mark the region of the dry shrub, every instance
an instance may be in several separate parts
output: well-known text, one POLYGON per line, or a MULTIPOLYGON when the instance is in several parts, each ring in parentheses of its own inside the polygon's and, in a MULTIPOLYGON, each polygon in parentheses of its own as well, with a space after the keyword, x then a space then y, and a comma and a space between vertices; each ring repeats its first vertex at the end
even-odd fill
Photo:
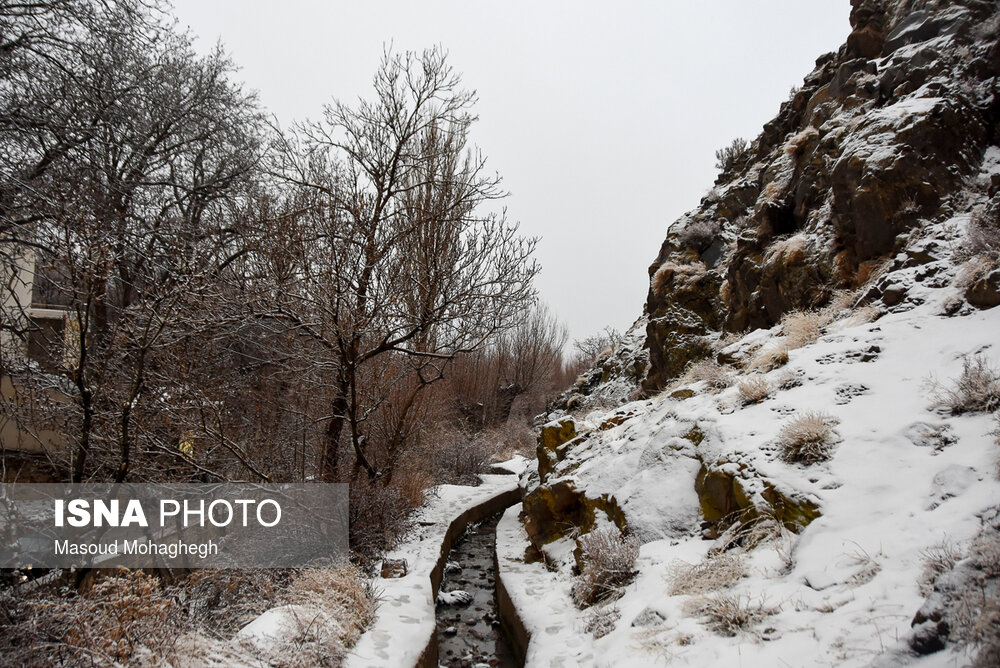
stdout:
POLYGON ((789 362, 789 348, 783 344, 773 345, 758 350, 747 367, 747 371, 766 372, 782 367, 789 362))
POLYGON ((778 435, 777 443, 782 459, 788 463, 813 464, 828 460, 830 456, 830 449, 835 440, 836 434, 834 429, 835 419, 830 415, 818 412, 809 412, 791 420, 783 426, 778 435))
POLYGON ((791 156, 797 156, 801 155, 806 145, 813 139, 819 136, 818 130, 813 126, 809 126, 804 129, 790 138, 786 143, 783 150, 787 154, 791 156))
POLYGON ((955 585, 943 588, 948 614, 946 618, 951 628, 949 640, 976 651, 972 664, 976 668, 984 668, 998 665, 996 661, 1000 656, 1000 533, 994 528, 986 528, 973 542, 969 549, 968 560, 962 562, 965 577, 955 585))
POLYGON ((750 145, 748 141, 740 136, 731 141, 729 145, 715 152, 716 164, 716 169, 725 172, 740 164, 746 159, 750 145))
POLYGON ((706 250, 713 242, 721 231, 721 224, 716 220, 699 220, 689 224, 678 233, 678 242, 681 247, 691 249, 700 254, 706 250))
POLYGON ((766 606, 763 600, 755 601, 746 596, 728 593, 693 600, 687 608, 688 614, 697 614, 706 618, 706 623, 709 628, 723 636, 733 637, 739 634, 752 631, 757 624, 767 617, 777 612, 776 608, 766 606))
POLYGON ((823 327, 829 323, 832 316, 824 311, 793 311, 788 313, 782 318, 781 325, 786 345, 791 349, 799 348, 815 341, 822 335, 823 327))
POLYGON ((669 575, 670 583, 670 595, 682 595, 701 594, 719 590, 730 586, 745 576, 746 572, 742 552, 715 554, 697 564, 689 564, 682 562, 676 562, 672 567, 669 575))
POLYGON ((174 589, 162 587, 159 580, 140 571, 122 571, 116 575, 102 579, 84 595, 79 595, 71 588, 57 588, 53 583, 24 593, 7 589, 0 596, 0 619, 5 631, 0 637, 0 663, 7 665, 82 665, 107 666, 124 664, 139 655, 154 662, 169 654, 173 643, 182 629, 181 616, 174 601, 174 589))
POLYGON ((761 374, 755 374, 745 378, 738 383, 738 390, 741 400, 744 405, 756 404, 767 398, 772 393, 772 387, 768 380, 761 374))
POLYGON ((733 383, 734 379, 728 368, 711 359, 705 359, 690 364, 681 379, 682 384, 704 382, 707 389, 714 393, 730 387, 733 383))
POLYGON ((615 598, 621 590, 635 575, 635 564, 639 551, 639 541, 634 537, 624 537, 617 528, 609 527, 592 531, 580 539, 584 565, 583 570, 574 582, 571 593, 574 603, 580 608, 585 608, 598 602, 615 598))
POLYGON ((352 647, 365 629, 374 621, 378 605, 378 596, 371 582, 358 567, 348 564, 335 568, 301 569, 293 578, 289 587, 282 598, 286 603, 313 606, 335 615, 340 627, 339 639, 344 647, 352 647))
POLYGON ((275 570, 217 569, 198 569, 193 571, 181 585, 185 594, 185 607, 189 623, 212 636, 220 638, 227 638, 274 604, 278 590, 287 580, 287 572, 275 570))
POLYGON ((424 454, 432 463, 435 482, 443 484, 476 485, 480 483, 479 474, 487 471, 493 460, 497 450, 497 445, 492 432, 483 432, 472 434, 462 429, 450 428, 441 428, 429 438, 429 442, 423 449, 424 454))
POLYGON ((1000 371, 993 367, 982 353, 977 353, 975 356, 963 356, 963 370, 950 389, 932 382, 931 387, 937 405, 946 408, 954 414, 977 412, 990 412, 1000 409, 1000 371))
POLYGON ((668 261, 659 267, 652 278, 651 285, 653 294, 661 299, 665 298, 670 290, 682 291, 694 288, 705 275, 707 270, 704 264, 700 262, 687 264, 681 264, 668 261))
POLYGON ((974 211, 970 219, 967 230, 967 241, 962 251, 966 257, 979 256, 988 260, 990 265, 995 266, 1000 260, 1000 198, 995 197, 990 202, 974 211))
POLYGON ((350 484, 349 521, 350 545, 353 552, 365 566, 372 564, 384 550, 394 547, 411 526, 410 518, 414 507, 409 504, 399 488, 382 480, 371 480, 363 475, 350 484))

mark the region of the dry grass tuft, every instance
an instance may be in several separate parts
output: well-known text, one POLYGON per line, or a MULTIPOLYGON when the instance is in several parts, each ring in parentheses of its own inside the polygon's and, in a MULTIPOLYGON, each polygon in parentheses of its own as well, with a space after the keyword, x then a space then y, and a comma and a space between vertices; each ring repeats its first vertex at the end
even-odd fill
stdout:
POLYGON ((684 562, 675 562, 669 574, 671 595, 683 595, 702 594, 729 587, 747 574, 741 552, 734 553, 721 553, 709 557, 697 564, 688 564, 684 562))
POLYGON ((767 617, 776 613, 778 609, 765 605, 763 600, 755 601, 746 596, 729 593, 694 600, 688 609, 689 614, 698 614, 706 618, 706 625, 718 634, 728 637, 733 637, 741 633, 751 632, 757 624, 767 617))
POLYGON ((832 315, 824 311, 791 311, 782 318, 781 325, 786 345, 791 349, 798 348, 813 342, 819 338, 822 334, 823 327, 831 321, 832 315))
POLYGON ((772 391, 772 387, 769 381, 761 374, 755 374, 745 378, 738 383, 738 390, 741 400, 744 405, 756 404, 769 397, 772 391))
POLYGON ((936 405, 947 409, 954 414, 981 412, 990 412, 1000 409, 1000 371, 991 365, 982 353, 977 353, 975 356, 963 356, 963 369, 951 388, 945 388, 932 381, 931 386, 936 405))
POLYGON ((698 382, 704 382, 707 389, 713 393, 721 391, 733 385, 734 379, 728 368, 711 359, 705 359, 693 363, 689 365, 681 379, 681 384, 688 384, 698 382))
POLYGON ((786 143, 783 149, 785 153, 791 156, 797 156, 801 155, 805 148, 811 140, 820 136, 818 131, 814 126, 809 126, 804 129, 790 138, 786 143))
POLYGON ((599 602, 615 598, 620 594, 621 590, 635 575, 635 564, 639 551, 639 541, 634 537, 624 537, 616 527, 594 530, 580 539, 583 554, 584 568, 573 584, 571 595, 575 604, 582 609, 599 602))
POLYGON ((952 541, 946 540, 922 552, 923 562, 923 568, 918 584, 920 593, 925 596, 929 595, 933 589, 933 585, 939 576, 952 570, 957 562, 963 558, 962 551, 952 541))
POLYGON ((808 412, 789 421, 779 432, 777 443, 782 459, 787 462, 808 465, 828 460, 830 456, 830 449, 836 438, 834 427, 836 423, 835 418, 827 414, 816 412, 808 412))
POLYGON ((282 598, 287 603, 313 606, 330 612, 337 620, 341 626, 340 641, 344 647, 352 647, 364 630, 374 621, 378 605, 378 598, 371 581, 367 579, 362 571, 354 565, 349 564, 336 568, 325 568, 303 569, 294 576, 288 589, 282 598))
POLYGON ((695 287, 704 277, 707 271, 706 266, 701 262, 682 264, 668 261, 661 265, 655 273, 651 281, 651 287, 653 294, 661 299, 665 298, 671 290, 682 291, 695 287))
POLYGON ((788 363, 789 359, 789 348, 783 344, 768 346, 759 350, 755 355, 747 367, 747 371, 767 372, 781 367, 788 363))

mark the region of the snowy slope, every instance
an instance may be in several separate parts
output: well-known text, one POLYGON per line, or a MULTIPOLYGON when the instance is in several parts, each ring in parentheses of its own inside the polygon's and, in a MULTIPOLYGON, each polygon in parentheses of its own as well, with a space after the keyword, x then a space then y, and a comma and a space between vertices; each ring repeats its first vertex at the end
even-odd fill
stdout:
MULTIPOLYGON (((736 386, 714 395, 697 382, 688 386, 696 395, 682 400, 663 395, 577 420, 577 432, 586 432, 545 483, 571 479, 591 498, 611 494, 623 509, 630 531, 643 538, 636 578, 619 600, 606 605, 618 619, 612 632, 596 640, 585 628, 592 611, 578 611, 570 600, 571 558, 565 559, 555 574, 539 563, 522 563, 527 536, 510 512, 501 524, 501 571, 515 604, 526 611, 526 623, 534 632, 528 665, 644 665, 863 666, 903 642, 925 597, 918 588, 926 554, 944 542, 966 547, 981 528, 981 517, 1000 504, 993 417, 981 413, 953 415, 935 406, 934 378, 945 387, 963 371, 963 356, 980 353, 1000 369, 1000 308, 979 311, 966 305, 951 317, 959 292, 950 282, 958 270, 944 259, 930 272, 927 264, 896 270, 882 280, 907 288, 905 300, 870 323, 871 313, 842 312, 814 343, 790 351, 788 364, 764 375, 775 388, 794 374, 801 384, 778 390, 759 404, 743 406, 736 386), (694 479, 702 460, 736 473, 749 493, 761 493, 764 480, 787 494, 814 502, 822 514, 797 534, 784 529, 752 550, 732 549, 747 573, 737 581, 699 594, 672 594, 673 577, 684 564, 699 564, 722 540, 704 540, 694 479), (781 461, 774 443, 782 426, 804 412, 821 410, 834 420, 837 436, 830 460, 808 466, 781 461), (731 638, 714 631, 698 607, 705 597, 734 596, 739 604, 772 612, 731 638), (594 427, 616 412, 636 414, 618 427, 602 431, 594 427), (695 426, 705 437, 698 445, 683 437, 695 426)), ((964 219, 928 227, 928 239, 947 249, 961 237, 964 219)), ((918 665, 961 665, 967 657, 947 651, 924 658, 918 665)), ((765 346, 781 342, 781 326, 747 338, 765 346)))

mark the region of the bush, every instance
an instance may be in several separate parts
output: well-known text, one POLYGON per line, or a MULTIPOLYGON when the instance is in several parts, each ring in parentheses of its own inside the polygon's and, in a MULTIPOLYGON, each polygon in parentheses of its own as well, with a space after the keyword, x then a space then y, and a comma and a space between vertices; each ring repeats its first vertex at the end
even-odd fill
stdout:
POLYGON ((777 441, 781 457, 785 462, 809 465, 828 460, 830 455, 830 449, 835 439, 836 432, 833 427, 835 420, 832 416, 817 412, 809 412, 799 417, 794 418, 780 430, 777 441))
POLYGON ((742 161, 746 154, 749 148, 749 143, 745 138, 737 137, 727 146, 715 152, 716 163, 715 168, 723 172, 728 171, 742 161))
POLYGON ((571 592, 574 603, 580 608, 585 608, 595 603, 616 597, 620 591, 635 575, 635 564, 639 551, 639 541, 633 537, 625 537, 615 527, 593 530, 580 539, 583 554, 584 568, 575 581, 571 592))
POLYGON ((384 550, 394 547, 410 527, 411 513, 415 506, 410 505, 398 487, 379 480, 370 480, 364 475, 350 484, 349 520, 350 546, 355 555, 360 558, 363 565, 367 566, 374 562, 384 550))
POLYGON ((678 242, 681 247, 691 249, 700 254, 706 250, 714 241, 721 231, 721 224, 715 220, 701 220, 690 223, 678 233, 678 242))
POLYGON ((932 388, 936 397, 936 404, 955 414, 975 412, 990 412, 1000 409, 1000 371, 991 366, 983 354, 979 353, 971 357, 967 355, 963 357, 963 369, 951 388, 943 388, 934 384, 932 388))
POLYGON ((756 404, 767 398, 771 393, 772 389, 771 385, 763 375, 755 374, 745 378, 739 382, 738 389, 741 400, 744 405, 756 404))

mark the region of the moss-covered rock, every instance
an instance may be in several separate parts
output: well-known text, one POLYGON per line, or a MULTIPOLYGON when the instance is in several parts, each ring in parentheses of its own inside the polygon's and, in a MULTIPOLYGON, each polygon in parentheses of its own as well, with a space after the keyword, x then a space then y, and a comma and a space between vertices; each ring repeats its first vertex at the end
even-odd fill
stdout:
POLYGON ((625 516, 614 497, 606 494, 596 498, 589 497, 568 480, 560 480, 550 485, 540 485, 526 495, 523 501, 523 512, 524 526, 532 543, 537 549, 551 542, 573 534, 586 533, 594 528, 601 512, 621 530, 626 528, 625 516))
POLYGON ((542 483, 551 474, 557 463, 563 459, 565 454, 564 446, 577 437, 576 424, 571 418, 564 418, 555 423, 551 423, 542 427, 539 433, 536 451, 539 476, 542 483))
POLYGON ((714 534, 736 523, 747 524, 766 514, 782 524, 785 528, 796 533, 800 531, 821 514, 817 505, 807 499, 783 493, 768 481, 759 481, 763 488, 759 496, 763 503, 754 501, 754 495, 748 491, 749 480, 725 470, 718 464, 710 466, 703 463, 698 473, 695 484, 705 522, 712 526, 714 534))

